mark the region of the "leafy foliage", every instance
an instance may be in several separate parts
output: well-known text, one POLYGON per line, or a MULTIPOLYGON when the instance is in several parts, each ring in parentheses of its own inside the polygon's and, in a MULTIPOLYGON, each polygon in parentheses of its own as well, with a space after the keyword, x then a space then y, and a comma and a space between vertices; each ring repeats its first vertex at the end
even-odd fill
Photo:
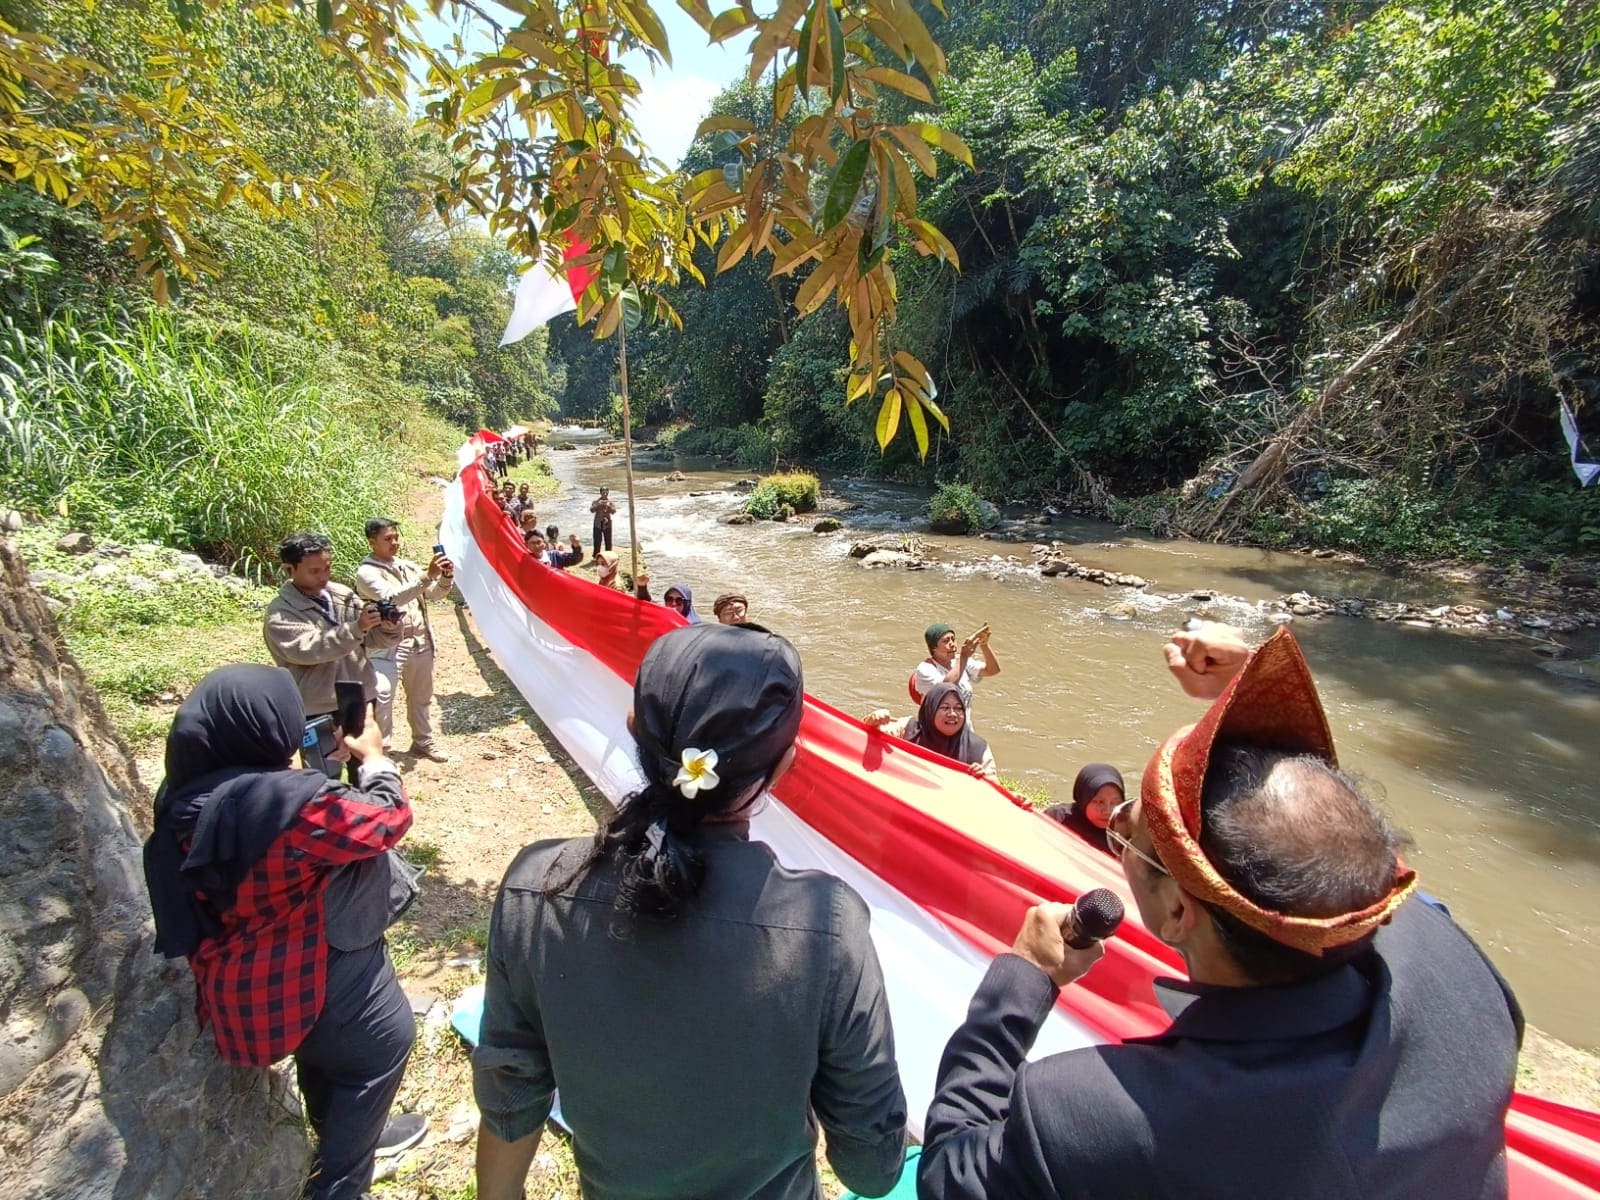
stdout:
POLYGON ((58 508, 83 524, 118 536, 177 544, 266 575, 274 568, 276 544, 291 530, 312 527, 333 537, 340 560, 353 563, 365 555, 364 519, 389 507, 395 484, 379 415, 322 364, 276 361, 267 345, 245 330, 194 328, 166 314, 150 314, 126 332, 111 320, 89 328, 54 322, 34 336, 13 328, 0 350, 0 470, 7 492, 35 511, 58 508))
MULTIPOLYGON (((1573 481, 1556 417, 1564 398, 1591 428, 1600 397, 1600 57, 1600 9, 1498 0, 1468 10, 1443 0, 1376 6, 1193 2, 1156 8, 1053 0, 990 0, 953 11, 933 27, 951 56, 936 98, 941 121, 970 147, 975 166, 920 184, 919 213, 940 229, 964 268, 959 277, 902 250, 889 253, 900 297, 887 339, 928 365, 957 437, 932 428, 926 464, 889 451, 863 460, 859 447, 872 431, 832 401, 834 344, 851 336, 820 310, 784 331, 767 370, 761 417, 753 415, 748 376, 735 393, 707 375, 702 393, 676 383, 673 414, 709 428, 728 404, 767 430, 783 458, 923 481, 960 477, 990 495, 1046 495, 1192 533, 1345 545, 1412 554, 1591 548, 1590 499, 1573 481)), ((685 363, 662 345, 651 379, 679 380, 685 363)), ((710 298, 731 283, 732 271, 711 281, 710 298)))
POLYGON ((760 519, 768 520, 773 519, 786 510, 785 516, 814 511, 820 499, 822 485, 816 475, 803 472, 793 472, 763 476, 746 502, 745 511, 760 519))
POLYGON ((963 483, 943 483, 937 487, 927 506, 930 519, 936 528, 953 532, 969 533, 992 527, 996 522, 995 512, 972 487, 963 483))

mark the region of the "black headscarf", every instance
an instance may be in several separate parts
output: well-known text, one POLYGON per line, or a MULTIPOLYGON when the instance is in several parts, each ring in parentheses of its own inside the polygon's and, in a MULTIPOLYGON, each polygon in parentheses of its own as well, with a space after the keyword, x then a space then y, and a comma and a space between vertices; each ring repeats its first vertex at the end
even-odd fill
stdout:
POLYGON ((300 748, 306 725, 300 698, 291 676, 282 668, 231 664, 208 673, 180 707, 167 738, 166 777, 155 799, 155 828, 144 849, 146 879, 156 923, 156 952, 172 958, 191 955, 201 940, 220 931, 219 914, 231 907, 239 883, 305 805, 329 783, 321 771, 292 769, 289 760, 300 748))
POLYGON ((905 733, 905 739, 953 760, 969 765, 982 762, 987 749, 987 742, 973 731, 966 700, 957 685, 941 682, 931 686, 922 699, 918 714, 905 733), (950 694, 956 695, 968 715, 960 731, 955 736, 947 736, 939 732, 935 723, 937 710, 942 700, 950 694))
POLYGON ((717 751, 719 786, 699 794, 700 803, 708 813, 725 810, 728 801, 768 774, 797 736, 803 709, 803 681, 800 659, 793 646, 780 636, 748 627, 704 622, 657 637, 643 660, 634 686, 634 721, 641 765, 651 784, 672 788, 686 748, 717 751))
POLYGON ((803 681, 799 655, 784 638, 750 626, 702 623, 671 631, 653 641, 635 680, 633 728, 646 785, 626 800, 603 829, 589 855, 569 868, 557 863, 546 883, 547 895, 562 890, 601 857, 614 857, 619 869, 619 885, 614 907, 621 920, 611 928, 614 935, 625 936, 632 918, 671 918, 697 895, 707 868, 697 834, 706 818, 736 819, 751 802, 744 794, 768 779, 798 735, 803 711, 803 681), (687 796, 676 782, 687 751, 716 751, 716 783, 687 796))
POLYGON ((1097 848, 1108 853, 1113 853, 1103 830, 1088 819, 1087 810, 1089 800, 1104 786, 1114 784, 1125 792, 1124 778, 1116 767, 1104 763, 1093 763, 1082 768, 1075 779, 1073 791, 1074 799, 1072 805, 1060 804, 1046 809, 1046 814, 1097 848))

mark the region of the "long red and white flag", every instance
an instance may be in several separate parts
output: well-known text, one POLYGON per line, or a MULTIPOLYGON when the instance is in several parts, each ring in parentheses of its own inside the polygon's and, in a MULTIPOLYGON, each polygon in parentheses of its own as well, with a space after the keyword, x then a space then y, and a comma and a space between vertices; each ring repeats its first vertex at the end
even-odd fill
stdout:
MULTIPOLYGON (((1060 995, 1031 1056, 1160 1032, 1170 1022, 1151 992, 1153 977, 1182 975, 1182 962, 1141 926, 1115 861, 1085 845, 1055 823, 1014 804, 1005 792, 908 743, 876 734, 825 703, 807 695, 796 764, 752 822, 752 831, 787 867, 823 869, 849 882, 872 908, 872 938, 883 968, 912 1123, 919 1136, 943 1049, 992 958, 1008 948, 1027 908, 1043 900, 1070 902, 1092 887, 1110 887, 1125 899, 1129 914, 1094 971, 1060 995)), ((440 534, 481 633, 503 669, 597 787, 615 804, 643 783, 625 723, 637 668, 653 638, 684 623, 678 614, 535 562, 493 498, 477 456, 496 436, 485 432, 462 452, 463 470, 448 491, 440 534)), ((1600 1115, 1517 1095, 1507 1122, 1513 1200, 1560 1200, 1600 1196, 1600 1115)))

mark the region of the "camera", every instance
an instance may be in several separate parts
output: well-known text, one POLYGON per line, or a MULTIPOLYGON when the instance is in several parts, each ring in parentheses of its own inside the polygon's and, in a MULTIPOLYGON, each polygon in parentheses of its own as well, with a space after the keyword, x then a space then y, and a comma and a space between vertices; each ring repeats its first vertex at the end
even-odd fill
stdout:
POLYGON ((374 603, 381 621, 395 623, 400 621, 402 616, 401 611, 393 602, 385 600, 379 600, 374 603))

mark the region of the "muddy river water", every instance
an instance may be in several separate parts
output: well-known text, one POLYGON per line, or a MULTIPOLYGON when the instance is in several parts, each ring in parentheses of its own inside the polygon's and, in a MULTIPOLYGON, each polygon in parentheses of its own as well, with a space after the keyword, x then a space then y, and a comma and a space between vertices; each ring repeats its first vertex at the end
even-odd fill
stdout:
MULTIPOLYGON (((638 532, 658 597, 674 581, 688 582, 708 620, 714 596, 733 589, 749 595, 752 618, 789 637, 802 652, 809 692, 858 715, 878 706, 909 712, 905 679, 924 654, 921 631, 934 620, 952 623, 962 635, 987 621, 1003 672, 979 685, 974 722, 992 746, 1002 774, 1065 801, 1079 766, 1098 759, 1118 764, 1132 788, 1157 741, 1197 713, 1168 677, 1159 652, 1164 638, 1198 607, 1263 637, 1272 627, 1253 604, 1177 602, 1073 579, 1040 577, 1030 564, 1031 533, 1016 541, 926 537, 951 564, 924 570, 865 569, 847 555, 851 541, 925 529, 925 492, 846 479, 828 482, 833 495, 857 506, 841 515, 844 532, 814 535, 809 520, 732 527, 720 522, 743 498, 731 485, 750 476, 695 462, 640 458, 636 470, 638 532)), ((1427 890, 1443 898, 1513 983, 1532 1023, 1573 1044, 1600 1050, 1600 691, 1546 675, 1526 642, 1489 640, 1368 620, 1333 617, 1294 624, 1323 692, 1343 765, 1378 783, 1392 814, 1417 842, 1412 858, 1427 890)), ((1082 564, 1147 577, 1161 593, 1213 590, 1253 602, 1297 591, 1438 603, 1484 599, 1433 581, 1257 550, 1133 537, 1112 526, 1067 521, 1037 532, 1062 541, 1082 564)), ((551 439, 580 441, 580 449, 549 453, 564 493, 540 504, 541 520, 589 539, 588 503, 602 482, 623 502, 621 456, 581 446, 582 434, 559 429, 551 439)), ((614 522, 619 551, 628 540, 625 508, 614 522)))

